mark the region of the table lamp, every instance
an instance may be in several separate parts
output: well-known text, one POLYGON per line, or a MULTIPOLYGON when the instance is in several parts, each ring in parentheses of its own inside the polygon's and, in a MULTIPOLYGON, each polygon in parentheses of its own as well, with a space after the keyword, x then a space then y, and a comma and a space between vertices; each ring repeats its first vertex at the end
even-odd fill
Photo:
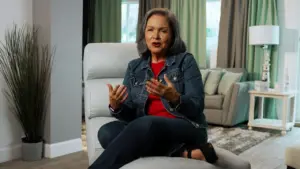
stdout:
POLYGON ((256 26, 250 26, 249 29, 249 45, 255 45, 260 46, 263 48, 264 52, 264 58, 263 69, 262 74, 261 81, 266 82, 267 82, 269 88, 270 78, 270 45, 278 45, 279 43, 279 26, 275 25, 258 25, 256 26))

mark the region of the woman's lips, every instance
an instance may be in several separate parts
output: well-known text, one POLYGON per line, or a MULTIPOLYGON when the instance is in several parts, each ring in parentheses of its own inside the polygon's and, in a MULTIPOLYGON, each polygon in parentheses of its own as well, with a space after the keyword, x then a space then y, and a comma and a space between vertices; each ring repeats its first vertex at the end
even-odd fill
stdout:
POLYGON ((152 42, 152 46, 156 47, 160 47, 161 45, 161 43, 159 42, 152 42))

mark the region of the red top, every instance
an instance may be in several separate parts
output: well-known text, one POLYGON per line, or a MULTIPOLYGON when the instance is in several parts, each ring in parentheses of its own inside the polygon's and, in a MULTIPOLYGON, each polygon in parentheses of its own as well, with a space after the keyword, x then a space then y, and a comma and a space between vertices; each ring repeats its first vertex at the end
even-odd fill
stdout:
MULTIPOLYGON (((148 114, 150 115, 157 116, 161 116, 171 118, 175 118, 175 116, 174 116, 165 109, 163 104, 160 98, 154 95, 149 94, 148 103, 148 114)), ((165 63, 166 62, 161 62, 157 63, 151 63, 151 67, 155 77, 156 79, 158 75, 163 67, 165 63)))

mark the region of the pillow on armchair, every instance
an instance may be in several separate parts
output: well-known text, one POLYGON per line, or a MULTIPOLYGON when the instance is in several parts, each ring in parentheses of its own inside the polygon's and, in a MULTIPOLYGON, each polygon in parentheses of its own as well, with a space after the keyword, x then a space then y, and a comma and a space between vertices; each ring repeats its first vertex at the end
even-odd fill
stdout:
POLYGON ((240 73, 226 72, 225 73, 224 75, 223 75, 221 80, 220 81, 218 88, 218 94, 226 95, 227 93, 230 89, 233 84, 237 82, 241 81, 242 75, 244 74, 240 73))
POLYGON ((204 85, 210 72, 210 70, 208 69, 201 69, 200 72, 201 72, 203 85, 204 85))
POLYGON ((205 94, 212 95, 216 94, 219 84, 220 81, 223 74, 223 71, 212 70, 208 75, 207 80, 206 80, 204 88, 205 94))

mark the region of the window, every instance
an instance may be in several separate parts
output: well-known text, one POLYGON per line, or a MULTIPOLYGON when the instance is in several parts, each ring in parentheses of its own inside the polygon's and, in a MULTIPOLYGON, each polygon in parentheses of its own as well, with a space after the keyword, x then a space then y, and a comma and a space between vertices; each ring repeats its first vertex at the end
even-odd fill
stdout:
POLYGON ((216 67, 217 55, 218 39, 219 29, 219 25, 221 13, 221 0, 207 0, 206 7, 206 22, 207 26, 206 31, 207 35, 206 39, 207 47, 207 58, 208 62, 207 65, 212 68, 216 67))
POLYGON ((138 17, 139 5, 138 0, 123 0, 122 3, 122 23, 121 38, 121 42, 135 42, 136 40, 137 25, 138 17))

